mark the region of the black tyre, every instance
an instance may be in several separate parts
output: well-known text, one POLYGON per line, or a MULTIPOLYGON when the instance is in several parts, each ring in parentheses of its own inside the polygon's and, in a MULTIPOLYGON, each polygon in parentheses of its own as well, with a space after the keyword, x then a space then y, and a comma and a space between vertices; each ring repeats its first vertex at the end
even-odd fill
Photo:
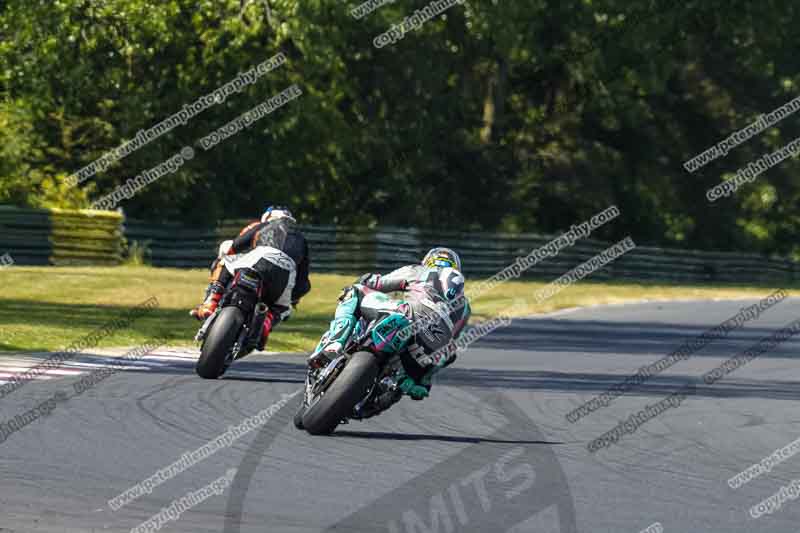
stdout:
POLYGON ((235 307, 226 307, 221 310, 219 315, 212 325, 202 346, 201 353, 196 365, 196 371, 199 376, 206 379, 216 379, 224 373, 226 358, 241 332, 244 321, 244 316, 241 310, 235 307))
POLYGON ((307 408, 302 418, 302 425, 310 433, 314 435, 326 435, 332 433, 342 420, 350 414, 357 403, 364 398, 369 389, 373 384, 379 370, 378 365, 373 355, 367 352, 358 352, 352 355, 344 369, 318 401, 307 408))
POLYGON ((306 406, 304 402, 299 408, 294 416, 293 422, 296 428, 301 430, 304 429, 303 422, 303 417, 306 411, 306 406))

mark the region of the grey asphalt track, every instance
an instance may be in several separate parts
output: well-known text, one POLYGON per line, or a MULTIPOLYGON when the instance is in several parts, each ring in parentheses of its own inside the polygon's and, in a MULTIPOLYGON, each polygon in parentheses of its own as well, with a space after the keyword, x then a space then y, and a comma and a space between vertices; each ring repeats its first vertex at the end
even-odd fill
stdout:
POLYGON ((177 499, 212 482, 232 468, 238 471, 230 487, 162 526, 164 532, 349 532, 472 531, 636 533, 658 521, 666 532, 795 532, 800 516, 800 501, 787 501, 774 513, 754 520, 747 510, 800 476, 800 456, 793 457, 735 491, 726 480, 800 436, 800 372, 797 367, 800 341, 795 337, 713 385, 704 385, 702 374, 800 316, 800 300, 788 299, 733 333, 573 425, 564 415, 631 373, 669 353, 684 341, 722 322, 753 301, 652 303, 591 308, 537 319, 521 320, 476 344, 444 373, 425 402, 405 399, 379 418, 342 425, 334 437, 313 437, 295 429, 291 422, 298 395, 262 426, 115 512, 107 501, 295 390, 303 380, 302 358, 291 355, 254 355, 234 365, 223 380, 203 381, 194 374, 190 359, 126 370, 112 376, 80 396, 73 397, 74 377, 34 382, 0 400, 0 421, 4 422, 61 391, 68 396, 51 413, 10 435, 0 446, 0 533, 129 531, 177 499), (610 447, 590 454, 586 444, 646 405, 655 403, 687 383, 695 383, 694 393, 676 408, 668 410, 610 447))

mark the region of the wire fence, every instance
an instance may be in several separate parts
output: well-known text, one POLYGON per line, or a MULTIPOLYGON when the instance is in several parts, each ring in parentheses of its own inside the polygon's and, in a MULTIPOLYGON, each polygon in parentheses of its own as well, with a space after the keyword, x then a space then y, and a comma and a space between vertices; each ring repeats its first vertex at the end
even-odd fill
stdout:
MULTIPOLYGON (((216 228, 201 228, 124 218, 113 212, 26 209, 0 205, 0 251, 11 252, 17 265, 112 265, 122 263, 125 248, 135 246, 143 251, 145 260, 156 267, 199 268, 208 267, 221 241, 233 238, 250 220, 229 220, 221 222, 216 228)), ((504 268, 517 258, 550 241, 553 235, 525 234, 443 232, 411 228, 383 227, 372 229, 339 227, 327 225, 301 226, 309 242, 313 271, 343 273, 383 272, 418 261, 430 247, 445 244, 461 253, 467 276, 488 276, 504 268)), ((593 275, 595 279, 690 282, 786 283, 800 280, 799 263, 786 258, 731 252, 711 252, 643 246, 638 247, 593 275)), ((586 238, 539 264, 522 275, 528 278, 549 279, 556 277, 607 248, 610 243, 586 238)))

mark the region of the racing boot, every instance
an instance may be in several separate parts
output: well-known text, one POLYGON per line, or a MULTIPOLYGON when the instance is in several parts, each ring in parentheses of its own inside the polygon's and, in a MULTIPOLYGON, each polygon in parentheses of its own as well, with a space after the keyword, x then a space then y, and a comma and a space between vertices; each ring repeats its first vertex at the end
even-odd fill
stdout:
POLYGON ((204 302, 196 308, 190 311, 190 315, 199 320, 205 320, 214 313, 217 309, 224 292, 224 288, 220 282, 216 281, 210 284, 206 292, 206 298, 204 302))
POLYGON ((267 343, 270 334, 273 328, 276 323, 275 316, 271 309, 266 314, 263 324, 261 338, 257 347, 259 351, 263 351, 267 343))
POLYGON ((331 323, 329 329, 323 336, 308 360, 309 367, 316 369, 325 367, 331 361, 341 355, 353 331, 356 322, 355 313, 358 306, 358 295, 353 287, 344 290, 339 298, 340 302, 336 310, 334 319, 331 323))

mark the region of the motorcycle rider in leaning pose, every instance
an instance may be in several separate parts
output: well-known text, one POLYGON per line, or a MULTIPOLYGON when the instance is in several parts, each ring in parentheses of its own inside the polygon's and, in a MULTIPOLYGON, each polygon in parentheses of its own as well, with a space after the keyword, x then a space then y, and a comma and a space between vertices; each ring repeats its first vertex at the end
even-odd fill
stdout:
POLYGON ((223 264, 222 256, 246 253, 258 247, 266 247, 264 255, 253 267, 264 279, 262 300, 269 308, 264 322, 258 350, 263 350, 271 332, 280 321, 288 319, 295 304, 310 291, 308 243, 288 208, 281 206, 269 206, 259 222, 254 222, 245 227, 234 240, 225 241, 221 244, 218 258, 212 263, 210 281, 204 302, 189 313, 199 320, 204 320, 213 314, 217 309, 226 287, 233 277, 223 264))
POLYGON ((402 359, 405 374, 398 383, 399 388, 415 400, 421 400, 429 395, 432 376, 442 368, 452 363, 456 358, 454 342, 465 328, 472 310, 464 294, 465 279, 461 272, 461 262, 459 256, 449 248, 438 247, 430 250, 419 265, 408 265, 386 275, 364 274, 355 285, 343 288, 334 319, 307 363, 313 368, 320 368, 341 354, 360 316, 370 320, 385 310, 404 313, 412 324, 414 334, 402 359), (405 300, 390 299, 385 293, 400 291, 405 293, 405 300))

